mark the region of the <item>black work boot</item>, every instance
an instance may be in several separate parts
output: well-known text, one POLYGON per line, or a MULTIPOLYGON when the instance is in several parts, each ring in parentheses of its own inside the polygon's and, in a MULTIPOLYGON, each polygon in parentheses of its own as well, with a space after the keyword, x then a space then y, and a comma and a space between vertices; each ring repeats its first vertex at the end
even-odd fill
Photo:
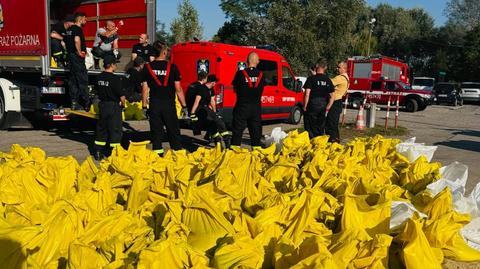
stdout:
POLYGON ((231 147, 231 136, 224 136, 223 139, 225 145, 225 149, 230 149, 231 147))

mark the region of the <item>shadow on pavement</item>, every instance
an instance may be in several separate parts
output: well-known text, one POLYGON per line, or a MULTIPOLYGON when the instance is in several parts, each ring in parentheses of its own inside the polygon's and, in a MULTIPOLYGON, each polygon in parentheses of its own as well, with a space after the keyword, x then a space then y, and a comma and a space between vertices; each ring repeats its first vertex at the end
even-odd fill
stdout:
POLYGON ((461 140, 457 141, 452 141, 440 142, 433 144, 436 145, 442 145, 448 147, 465 150, 476 152, 480 152, 480 142, 464 140, 461 140))
POLYGON ((456 129, 442 129, 448 131, 452 131, 452 134, 456 135, 460 135, 476 137, 480 137, 480 131, 474 130, 456 129))

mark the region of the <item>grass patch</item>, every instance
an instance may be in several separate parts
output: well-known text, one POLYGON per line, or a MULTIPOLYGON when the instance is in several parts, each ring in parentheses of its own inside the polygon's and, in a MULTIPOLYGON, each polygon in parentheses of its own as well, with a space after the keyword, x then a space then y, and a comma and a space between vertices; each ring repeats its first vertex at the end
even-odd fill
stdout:
MULTIPOLYGON (((357 137, 372 137, 376 135, 381 135, 385 137, 401 137, 406 136, 410 133, 408 129, 404 127, 400 126, 398 128, 390 127, 386 130, 384 126, 377 125, 373 128, 367 128, 364 130, 359 130, 355 129, 355 124, 346 124, 340 128, 340 136, 342 140, 350 140, 357 137)), ((302 128, 294 128, 292 129, 286 130, 287 133, 296 129, 300 132, 306 131, 302 128)))

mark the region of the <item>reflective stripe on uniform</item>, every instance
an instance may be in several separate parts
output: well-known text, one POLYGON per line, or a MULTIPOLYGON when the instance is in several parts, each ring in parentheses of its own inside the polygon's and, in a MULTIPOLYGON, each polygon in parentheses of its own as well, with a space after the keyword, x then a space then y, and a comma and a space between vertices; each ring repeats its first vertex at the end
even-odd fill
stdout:
POLYGON ((212 138, 216 138, 220 136, 220 132, 219 134, 218 132, 214 134, 213 133, 212 138))
POLYGON ((102 146, 106 146, 106 142, 96 141, 95 140, 95 145, 102 146))
POLYGON ((231 135, 231 132, 227 131, 223 132, 220 134, 223 138, 223 136, 227 136, 231 135))
POLYGON ((58 56, 63 54, 63 52, 56 52, 58 53, 53 53, 53 56, 58 56))
POLYGON ((153 149, 154 153, 159 154, 163 154, 165 151, 162 149, 157 149, 159 150, 154 150, 153 149))

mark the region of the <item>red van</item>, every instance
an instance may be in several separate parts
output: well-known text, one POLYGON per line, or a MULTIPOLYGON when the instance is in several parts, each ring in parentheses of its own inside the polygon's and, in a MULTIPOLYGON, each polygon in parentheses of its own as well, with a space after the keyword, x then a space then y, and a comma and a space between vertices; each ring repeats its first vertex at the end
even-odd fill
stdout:
POLYGON ((283 56, 275 52, 251 47, 246 47, 208 42, 190 42, 173 45, 171 52, 171 60, 179 69, 182 76, 182 86, 184 90, 187 90, 189 84, 196 81, 198 72, 202 70, 210 74, 214 74, 220 79, 215 89, 217 107, 219 112, 227 123, 232 121, 232 113, 236 100, 236 95, 233 89, 232 83, 234 76, 237 71, 246 68, 246 60, 249 53, 253 51, 259 55, 260 59, 260 63, 258 67, 263 72, 266 83, 262 98, 262 120, 287 119, 290 123, 295 124, 300 123, 302 115, 303 99, 303 94, 301 82, 297 81, 289 64, 283 56))

